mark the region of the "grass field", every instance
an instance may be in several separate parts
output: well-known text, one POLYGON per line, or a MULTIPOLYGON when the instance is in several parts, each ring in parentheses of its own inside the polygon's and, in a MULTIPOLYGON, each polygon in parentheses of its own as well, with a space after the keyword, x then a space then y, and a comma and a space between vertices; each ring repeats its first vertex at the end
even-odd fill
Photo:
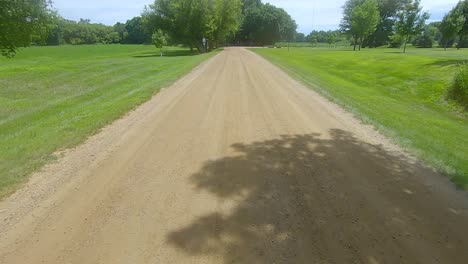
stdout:
POLYGON ((307 47, 322 48, 331 48, 350 49, 354 49, 352 48, 354 47, 350 46, 349 41, 339 41, 341 42, 337 42, 332 45, 325 43, 318 43, 314 44, 307 42, 278 42, 273 45, 275 47, 285 48, 290 47, 299 47, 303 48, 307 47))
POLYGON ((446 90, 452 80, 458 64, 468 61, 468 50, 449 50, 445 52, 438 49, 410 49, 406 55, 392 49, 366 49, 360 52, 344 50, 313 48, 293 48, 289 51, 285 49, 255 49, 254 51, 280 66, 293 76, 360 117, 364 122, 372 124, 401 145, 409 149, 416 155, 447 175, 461 188, 468 188, 468 127, 467 114, 461 111, 456 105, 445 100, 446 90))
POLYGON ((75 146, 107 124, 124 114, 136 106, 147 100, 161 88, 168 85, 189 71, 213 54, 192 56, 188 50, 177 48, 166 49, 167 57, 159 58, 159 50, 151 46, 111 45, 85 46, 36 47, 21 50, 14 59, 0 58, 0 198, 10 192, 32 172, 54 158, 52 154, 56 150, 75 146))

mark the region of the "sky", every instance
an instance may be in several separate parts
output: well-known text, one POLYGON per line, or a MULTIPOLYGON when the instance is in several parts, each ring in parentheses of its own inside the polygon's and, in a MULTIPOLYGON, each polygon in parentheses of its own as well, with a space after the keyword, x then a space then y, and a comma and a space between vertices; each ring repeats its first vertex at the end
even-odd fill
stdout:
MULTIPOLYGON (((77 20, 81 18, 89 19, 95 23, 102 23, 108 25, 112 25, 118 22, 123 22, 136 16, 140 15, 145 5, 153 4, 154 0, 78 0, 54 0, 54 8, 58 10, 60 15, 66 19, 77 20)), ((307 34, 314 30, 330 30, 338 28, 342 15, 342 10, 345 0, 262 0, 266 3, 270 3, 287 11, 298 24, 298 31, 307 34)), ((426 11, 430 12, 431 16, 430 21, 440 21, 446 13, 454 7, 459 0, 422 0, 422 5, 426 11)))

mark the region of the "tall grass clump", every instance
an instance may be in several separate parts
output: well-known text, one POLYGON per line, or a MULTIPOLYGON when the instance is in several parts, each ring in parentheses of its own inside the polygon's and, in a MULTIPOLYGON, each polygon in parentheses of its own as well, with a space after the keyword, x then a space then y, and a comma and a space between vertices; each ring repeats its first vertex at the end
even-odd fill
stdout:
POLYGON ((455 101, 461 105, 465 110, 468 110, 468 65, 462 65, 456 74, 452 83, 448 90, 448 98, 455 101))

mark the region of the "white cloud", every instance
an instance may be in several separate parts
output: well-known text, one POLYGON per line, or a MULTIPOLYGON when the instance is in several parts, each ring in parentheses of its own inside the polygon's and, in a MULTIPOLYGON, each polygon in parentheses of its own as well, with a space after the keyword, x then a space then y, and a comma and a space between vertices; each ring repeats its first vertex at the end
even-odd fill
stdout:
MULTIPOLYGON (((94 22, 103 23, 111 26, 117 22, 124 22, 132 17, 140 15, 145 5, 153 4, 154 0, 135 0, 131 1, 125 0, 58 0, 54 0, 54 6, 62 16, 68 19, 78 20, 81 18, 87 18, 94 22)), ((285 9, 296 21, 299 26, 298 31, 308 33, 314 29, 323 29, 325 30, 338 28, 342 15, 342 8, 346 0, 262 0, 285 9)), ((433 21, 440 20, 459 0, 422 0, 423 7, 432 14, 431 19, 433 21)))

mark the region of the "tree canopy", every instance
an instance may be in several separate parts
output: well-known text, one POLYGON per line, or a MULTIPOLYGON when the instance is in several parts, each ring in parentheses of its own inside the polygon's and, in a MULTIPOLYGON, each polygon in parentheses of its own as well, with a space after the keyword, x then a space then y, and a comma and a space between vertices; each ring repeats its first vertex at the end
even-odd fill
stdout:
POLYGON ((442 40, 444 43, 444 48, 447 49, 449 41, 453 39, 456 35, 460 33, 463 28, 465 22, 465 18, 459 10, 455 9, 451 10, 448 14, 444 16, 443 20, 440 24, 439 29, 441 31, 442 35, 442 40))
POLYGON ((287 12, 270 4, 264 4, 259 0, 161 0, 157 0, 146 9, 143 15, 152 31, 160 29, 167 33, 172 40, 202 50, 202 37, 207 38, 209 48, 215 48, 221 43, 229 42, 234 44, 253 45, 270 45, 279 41, 294 41, 297 25, 287 12))
POLYGON ((344 16, 340 26, 343 31, 354 39, 354 48, 355 50, 357 45, 359 41, 359 49, 360 49, 365 38, 374 33, 380 20, 380 17, 378 8, 378 4, 376 0, 348 0, 343 8, 344 10, 344 16))
POLYGON ((404 43, 404 47, 403 52, 405 52, 407 43, 411 37, 420 33, 424 30, 426 20, 429 18, 429 14, 426 12, 422 12, 422 8, 420 5, 420 0, 412 0, 404 5, 404 6, 397 14, 397 19, 395 27, 396 31, 398 35, 402 36, 404 43))
POLYGON ((464 0, 459 2, 449 13, 444 16, 443 21, 439 24, 439 29, 442 34, 442 40, 444 43, 445 50, 455 39, 458 35, 459 40, 458 43, 458 48, 466 47, 466 42, 463 38, 468 35, 468 1, 464 0))
POLYGON ((162 31, 163 30, 156 30, 152 35, 152 43, 155 47, 160 49, 160 55, 162 58, 163 54, 162 50, 165 45, 167 45, 167 41, 166 37, 162 31))
POLYGON ((51 3, 47 0, 26 0, 22 1, 0 1, 0 53, 5 56, 13 56, 19 47, 26 47, 31 44, 33 37, 45 38, 47 35, 47 31, 50 24, 50 17, 52 12, 49 8, 51 3))
POLYGON ((234 40, 234 42, 245 45, 270 45, 280 41, 293 41, 296 34, 297 25, 288 13, 284 9, 276 7, 270 4, 264 4, 259 1, 249 0, 244 2, 242 21, 239 31, 234 40))
POLYGON ((229 34, 233 34, 237 30, 241 17, 241 9, 242 3, 238 0, 157 0, 145 10, 143 14, 150 32, 160 29, 170 36, 172 40, 203 51, 202 42, 203 38, 207 39, 209 44, 210 48, 216 47, 218 43, 223 41, 229 34))
POLYGON ((374 47, 385 45, 389 43, 394 32, 394 28, 396 17, 397 12, 403 8, 404 4, 410 0, 377 0, 378 4, 380 19, 375 31, 369 37, 364 40, 364 45, 374 47))
POLYGON ((49 34, 44 44, 49 45, 54 45, 69 44, 73 45, 92 44, 115 44, 119 43, 126 44, 147 44, 151 43, 151 34, 146 30, 141 17, 135 17, 129 20, 125 23, 117 23, 113 26, 108 26, 101 24, 93 23, 88 19, 81 19, 77 22, 64 19, 58 16, 54 18, 55 23, 53 27, 49 30, 49 34))

